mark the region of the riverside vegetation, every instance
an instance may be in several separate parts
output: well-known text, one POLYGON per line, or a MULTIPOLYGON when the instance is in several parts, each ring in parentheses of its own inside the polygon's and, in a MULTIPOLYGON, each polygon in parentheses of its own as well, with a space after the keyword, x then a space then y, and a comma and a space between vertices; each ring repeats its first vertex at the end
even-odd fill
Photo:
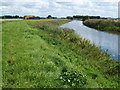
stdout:
POLYGON ((120 34, 120 20, 114 20, 100 19, 93 19, 95 20, 91 19, 87 19, 89 20, 86 20, 82 23, 85 25, 92 28, 103 31, 115 34, 120 34))
POLYGON ((81 38, 73 31, 75 30, 65 29, 59 28, 59 26, 70 21, 71 20, 54 20, 48 19, 50 20, 33 20, 11 21, 4 21, 2 25, 3 25, 3 38, 2 36, 3 42, 2 44, 3 50, 2 58, 3 56, 2 64, 3 84, 3 88, 117 88, 120 80, 120 78, 118 78, 119 68, 120 62, 113 60, 110 59, 108 54, 101 51, 99 48, 92 44, 88 41, 81 38))

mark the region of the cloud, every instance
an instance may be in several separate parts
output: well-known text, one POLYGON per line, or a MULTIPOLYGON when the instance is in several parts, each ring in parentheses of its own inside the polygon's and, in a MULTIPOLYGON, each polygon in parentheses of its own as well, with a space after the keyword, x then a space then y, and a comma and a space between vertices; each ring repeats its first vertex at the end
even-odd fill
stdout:
POLYGON ((2 13, 4 14, 8 14, 12 15, 10 14, 15 15, 17 14, 22 15, 30 15, 28 14, 33 15, 42 15, 42 12, 39 12, 45 10, 49 8, 49 2, 41 0, 33 0, 35 1, 31 0, 11 0, 13 1, 8 0, 4 0, 3 2, 2 0, 2 13))
POLYGON ((6 0, 2 1, 4 0, 0 1, 1 4, 2 2, 2 5, 0 7, 2 7, 2 13, 3 15, 7 14, 12 15, 30 15, 47 16, 49 14, 54 15, 52 16, 57 16, 62 17, 60 16, 77 15, 77 14, 84 15, 97 15, 106 16, 117 17, 117 2, 120 0, 101 0, 103 1, 99 0, 95 1, 97 0, 6 0))

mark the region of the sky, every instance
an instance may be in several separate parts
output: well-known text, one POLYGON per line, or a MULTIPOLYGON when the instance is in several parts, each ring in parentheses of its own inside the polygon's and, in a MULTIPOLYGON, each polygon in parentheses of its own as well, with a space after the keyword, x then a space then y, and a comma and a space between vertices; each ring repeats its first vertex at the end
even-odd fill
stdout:
POLYGON ((120 0, 0 0, 0 8, 1 12, 0 15, 18 15, 22 16, 27 15, 33 15, 38 16, 45 17, 49 15, 51 15, 57 17, 63 17, 77 15, 90 15, 106 17, 113 17, 117 18, 118 16, 118 1, 120 0))

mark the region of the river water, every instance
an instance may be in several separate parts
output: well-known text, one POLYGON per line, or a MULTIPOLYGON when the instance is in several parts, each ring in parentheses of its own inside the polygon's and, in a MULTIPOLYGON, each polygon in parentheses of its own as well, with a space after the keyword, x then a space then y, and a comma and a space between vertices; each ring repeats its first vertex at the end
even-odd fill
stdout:
POLYGON ((112 34, 100 31, 87 27, 84 25, 83 25, 82 21, 81 21, 76 20, 72 21, 61 26, 63 28, 67 28, 75 30, 76 33, 80 35, 80 37, 84 38, 84 39, 88 40, 92 43, 93 43, 99 47, 104 51, 106 51, 111 54, 110 57, 111 58, 115 60, 119 60, 120 62, 120 35, 112 34))

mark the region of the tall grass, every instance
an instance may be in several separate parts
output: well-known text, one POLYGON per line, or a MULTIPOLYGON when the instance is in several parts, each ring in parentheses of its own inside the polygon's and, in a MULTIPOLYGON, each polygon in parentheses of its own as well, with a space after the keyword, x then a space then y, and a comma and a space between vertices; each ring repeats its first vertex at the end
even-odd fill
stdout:
POLYGON ((120 64, 118 61, 111 60, 106 53, 102 52, 99 48, 94 45, 90 44, 90 42, 85 40, 84 40, 74 33, 74 30, 66 29, 59 28, 59 25, 69 22, 69 20, 57 20, 35 21, 23 20, 25 21, 4 22, 3 25, 3 59, 2 63, 3 65, 3 87, 6 88, 114 88, 118 87, 119 80, 118 75, 118 68, 120 64))
POLYGON ((89 27, 99 30, 111 33, 116 34, 120 34, 120 20, 102 20, 96 19, 94 20, 87 20, 83 22, 83 24, 89 27))

